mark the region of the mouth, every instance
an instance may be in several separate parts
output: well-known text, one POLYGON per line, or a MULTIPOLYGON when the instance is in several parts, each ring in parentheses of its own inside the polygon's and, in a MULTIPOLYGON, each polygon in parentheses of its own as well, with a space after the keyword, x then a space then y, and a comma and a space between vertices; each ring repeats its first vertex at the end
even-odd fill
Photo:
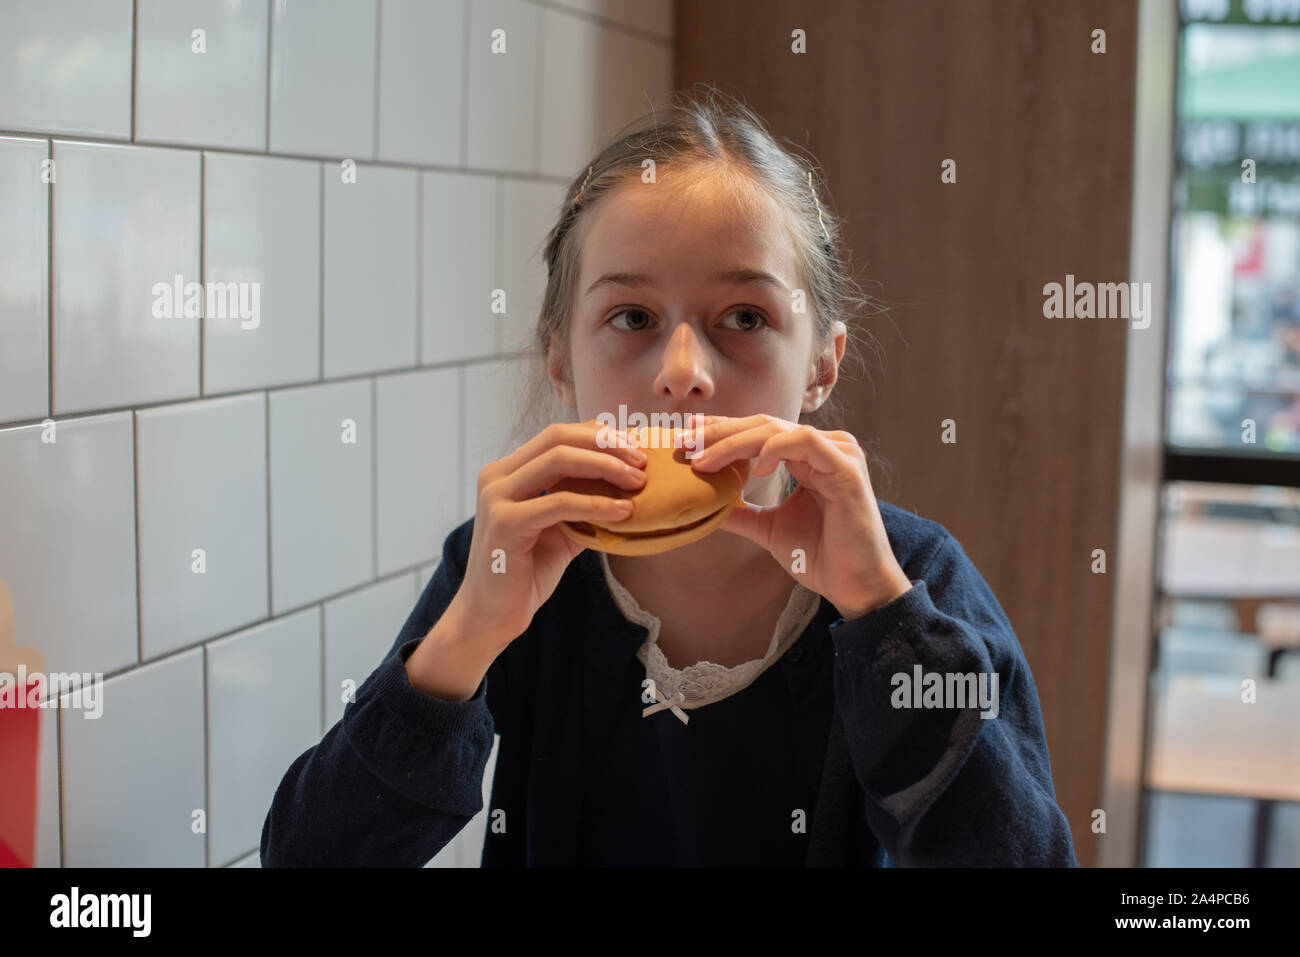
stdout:
MULTIPOLYGON (((724 505, 713 512, 696 521, 666 529, 647 532, 620 532, 615 525, 603 527, 605 531, 613 533, 628 539, 648 539, 675 535, 702 525, 712 520, 728 506, 724 505)), ((590 535, 596 535, 595 529, 590 523, 582 522, 569 522, 570 527, 583 534, 590 535)))

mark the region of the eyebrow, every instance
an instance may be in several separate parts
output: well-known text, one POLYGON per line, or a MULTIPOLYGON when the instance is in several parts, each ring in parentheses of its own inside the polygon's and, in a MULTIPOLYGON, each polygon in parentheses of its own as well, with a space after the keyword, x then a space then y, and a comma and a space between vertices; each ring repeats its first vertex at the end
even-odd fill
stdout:
MULTIPOLYGON (((780 293, 789 293, 789 286, 767 271, 749 268, 722 269, 709 277, 709 281, 716 284, 757 284, 767 286, 780 293)), ((590 295, 599 288, 608 285, 614 285, 632 288, 654 285, 654 280, 647 274, 627 272, 614 272, 603 275, 589 286, 584 295, 590 295)))

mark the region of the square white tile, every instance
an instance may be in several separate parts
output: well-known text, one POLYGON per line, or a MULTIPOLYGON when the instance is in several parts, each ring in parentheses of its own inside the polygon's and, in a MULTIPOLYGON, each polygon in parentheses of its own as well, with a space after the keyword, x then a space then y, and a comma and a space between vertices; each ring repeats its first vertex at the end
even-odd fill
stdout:
POLYGON ((261 831, 278 786, 293 760, 320 740, 321 650, 321 614, 316 607, 207 644, 208 761, 210 808, 208 827, 211 866, 223 866, 259 848, 261 831))
POLYGON ((504 285, 497 267, 498 257, 501 183, 496 178, 456 173, 428 172, 422 174, 422 211, 421 264, 422 362, 428 364, 492 356, 497 350, 498 327, 504 316, 493 312, 495 291, 504 285))
POLYGON ((378 574, 384 575, 439 556, 443 537, 460 522, 460 370, 447 368, 379 377, 377 381, 377 514, 378 574))
POLYGON ((331 378, 417 365, 416 348, 419 208, 416 171, 372 166, 357 166, 355 182, 343 182, 338 165, 325 164, 324 265, 324 376, 331 378))
POLYGON ((204 392, 210 394, 317 381, 320 371, 320 164, 312 161, 218 153, 204 153, 204 277, 214 283, 248 283, 249 303, 258 307, 204 320, 204 392))
POLYGON ((373 459, 371 380, 344 382, 270 392, 272 615, 277 615, 368 581, 373 578, 372 465, 373 459))
POLYGON ((499 351, 507 355, 529 347, 534 335, 545 292, 547 274, 544 252, 548 236, 558 219, 565 195, 565 186, 506 178, 503 185, 502 269, 507 300, 507 312, 498 326, 500 334, 499 351))
POLYGON ((383 0, 380 10, 379 159, 450 166, 459 165, 464 136, 464 22, 466 5, 463 0, 383 0))
POLYGON ((55 162, 53 292, 54 410, 55 415, 197 396, 200 319, 184 315, 189 296, 184 285, 199 282, 200 154, 190 151, 54 141, 55 162), (172 302, 176 275, 181 275, 182 302, 172 302))
POLYGON ((596 149, 597 126, 602 115, 602 101, 610 96, 609 77, 619 75, 623 66, 615 57, 616 46, 621 44, 622 36, 615 31, 595 24, 590 20, 563 10, 542 8, 542 60, 539 170, 542 174, 570 178, 589 163, 596 149))
POLYGON ((0 182, 5 184, 0 196, 0 264, 0 398, 0 421, 14 421, 45 416, 48 411, 48 186, 41 178, 48 168, 49 144, 47 140, 0 137, 0 182))
POLYGON ((136 11, 136 139, 191 145, 263 150, 266 146, 267 68, 269 29, 269 17, 267 0, 138 0, 136 11))
POLYGON ((131 413, 125 412, 0 430, 0 539, 0 575, 13 594, 15 638, 20 646, 35 646, 44 654, 46 671, 112 672, 137 662, 136 573, 133 443, 131 413))
POLYGON ((539 99, 539 55, 542 8, 523 0, 479 0, 470 5, 467 161, 469 167, 499 171, 535 172, 539 99))
POLYGON ((376 0, 274 0, 272 11, 270 151, 324 157, 367 159, 374 157, 375 81, 375 58, 377 19, 376 0))
POLYGON ((63 756, 63 807, 66 867, 152 867, 205 866, 205 833, 195 831, 199 811, 211 822, 205 804, 204 678, 202 649, 195 649, 103 681, 100 718, 90 718, 88 710, 61 709, 63 756))
POLYGON ((415 573, 408 572, 366 587, 324 604, 325 683, 324 688, 324 726, 327 730, 342 718, 345 704, 355 700, 355 692, 382 662, 413 610, 417 598, 415 573))
POLYGON ((264 393, 246 395, 153 408, 136 412, 142 658, 147 660, 268 616, 266 409, 264 393))
POLYGON ((131 132, 132 0, 7 0, 3 8, 3 28, 0 32, 0 129, 58 133, 128 139, 131 132))
POLYGON ((483 466, 506 456, 522 445, 528 439, 518 440, 512 435, 520 410, 520 388, 526 368, 521 360, 499 360, 464 367, 464 455, 462 479, 462 503, 466 519, 477 512, 477 477, 483 466))

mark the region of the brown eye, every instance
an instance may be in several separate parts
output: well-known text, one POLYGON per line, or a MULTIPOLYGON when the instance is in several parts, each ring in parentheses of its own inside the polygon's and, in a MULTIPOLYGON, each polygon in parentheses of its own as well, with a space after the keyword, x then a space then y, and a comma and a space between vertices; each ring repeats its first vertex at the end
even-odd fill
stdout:
MULTIPOLYGON (((617 318, 624 315, 631 316, 639 316, 648 319, 648 315, 643 311, 635 309, 622 310, 608 321, 613 324, 617 318)), ((640 331, 646 327, 638 326, 628 331, 640 331)), ((625 328, 621 326, 617 328, 625 328)))
POLYGON ((731 316, 742 316, 747 318, 740 327, 739 331, 753 331, 761 327, 761 325, 767 323, 766 317, 756 310, 748 309, 738 309, 729 314, 728 319, 731 316))

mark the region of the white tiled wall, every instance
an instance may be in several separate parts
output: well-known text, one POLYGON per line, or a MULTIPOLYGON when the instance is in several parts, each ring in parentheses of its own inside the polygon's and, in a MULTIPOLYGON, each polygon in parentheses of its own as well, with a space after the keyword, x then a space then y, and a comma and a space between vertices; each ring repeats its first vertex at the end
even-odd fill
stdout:
POLYGON ((326 176, 324 190, 323 323, 323 362, 326 379, 416 366, 417 293, 419 206, 417 194, 419 175, 415 170, 369 166, 359 169, 355 182, 343 182, 340 176, 326 176))
POLYGON ((55 140, 52 235, 52 296, 53 412, 57 415, 197 396, 200 387, 198 361, 199 319, 183 317, 160 319, 153 314, 153 285, 179 275, 196 280, 199 262, 201 154, 193 151, 55 140))
POLYGON ((136 414, 137 504, 141 658, 147 661, 209 637, 268 617, 266 446, 266 402, 264 393, 252 393, 145 409, 136 414))
POLYGON ((46 187, 30 172, 48 160, 49 142, 37 139, 1 138, 0 144, 0 220, 0 290, 0 313, 5 319, 0 325, 0 419, 17 420, 43 415, 48 403, 48 340, 47 335, 48 269, 48 220, 46 187))
POLYGON ((231 862, 258 844, 266 812, 285 769, 323 734, 319 705, 322 698, 321 663, 321 611, 314 605, 296 614, 280 618, 206 645, 206 701, 209 725, 207 742, 209 803, 208 843, 209 863, 217 866, 231 862))
MULTIPOLYGON (((104 672, 102 718, 67 708, 41 714, 37 864, 257 866, 261 824, 283 771, 341 717, 345 694, 379 663, 436 567, 445 535, 473 512, 478 468, 509 451, 505 438, 523 368, 513 354, 527 342, 545 286, 540 254, 565 190, 599 142, 671 88, 672 0, 0 0, 0 576, 13 592, 17 643, 42 650, 47 671, 104 672), (184 282, 258 283, 257 317, 210 316, 154 309, 178 275, 184 282), (490 312, 494 289, 505 291, 507 318, 490 312)), ((429 866, 477 866, 487 812, 480 814, 429 866)))
POLYGON ((321 167, 315 162, 230 153, 204 153, 204 276, 214 282, 260 282, 260 311, 267 321, 254 324, 237 317, 211 317, 203 323, 203 371, 205 395, 317 381, 320 373, 321 312, 320 277, 321 167))

